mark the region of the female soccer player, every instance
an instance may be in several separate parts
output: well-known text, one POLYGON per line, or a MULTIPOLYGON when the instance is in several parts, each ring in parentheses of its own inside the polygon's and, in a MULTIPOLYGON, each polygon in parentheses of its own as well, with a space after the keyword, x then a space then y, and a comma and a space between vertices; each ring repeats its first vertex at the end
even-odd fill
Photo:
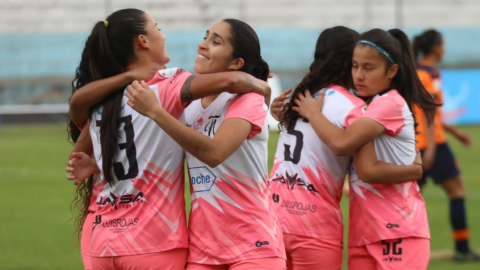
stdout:
MULTIPOLYGON (((435 115, 434 123, 431 127, 427 128, 425 123, 424 116, 421 110, 414 108, 415 117, 419 123, 418 129, 419 133, 416 138, 418 142, 417 147, 422 152, 426 169, 424 176, 418 182, 421 189, 425 186, 427 176, 431 176, 436 184, 440 184, 447 194, 450 200, 450 220, 453 230, 453 237, 455 241, 455 253, 453 258, 457 261, 476 260, 480 260, 480 256, 471 250, 468 243, 469 235, 466 219, 465 200, 465 192, 459 170, 454 156, 446 140, 445 131, 448 131, 464 145, 468 147, 471 143, 470 137, 452 126, 443 123, 441 109, 438 108, 435 115)), ((421 81, 426 89, 435 99, 439 103, 443 103, 443 95, 441 87, 441 78, 436 66, 442 60, 444 52, 444 44, 442 35, 437 31, 432 29, 426 31, 420 35, 414 38, 413 45, 416 58, 421 55, 422 57, 417 66, 417 72, 421 81)))
MULTIPOLYGON (((70 117, 78 124, 84 123, 92 106, 89 122, 89 133, 93 140, 85 139, 81 143, 92 143, 97 164, 101 170, 100 187, 90 243, 91 265, 93 269, 184 269, 188 244, 183 195, 183 150, 151 120, 138 114, 127 105, 123 84, 117 84, 123 78, 118 76, 104 81, 99 81, 76 91, 71 98, 70 117), (116 86, 97 91, 94 87, 105 86, 109 80, 117 82, 116 86)), ((109 16, 106 21, 97 23, 87 41, 75 81, 82 85, 155 63, 163 67, 169 60, 165 47, 165 37, 158 29, 152 18, 140 10, 127 9, 118 11, 109 16)), ((267 83, 243 72, 230 72, 193 76, 182 69, 160 70, 148 83, 154 91, 150 91, 163 108, 178 119, 190 100, 227 91, 238 93, 258 92, 269 93, 270 88, 267 83)))
POLYGON ((315 101, 307 90, 306 97, 300 95, 293 110, 298 111, 302 117, 308 119, 321 140, 338 155, 348 155, 352 153, 354 165, 351 169, 349 178, 351 186, 349 232, 349 252, 348 269, 427 269, 429 257, 429 232, 425 206, 416 182, 389 184, 369 183, 359 180, 368 175, 368 169, 359 155, 368 150, 366 143, 373 140, 376 154, 380 160, 401 165, 411 164, 415 156, 415 141, 414 118, 411 112, 411 105, 416 104, 425 111, 428 120, 431 121, 437 105, 423 87, 415 71, 415 64, 408 38, 401 30, 395 29, 387 31, 373 29, 361 35, 354 50, 352 62, 352 78, 359 96, 366 99, 368 105, 362 108, 363 115, 352 123, 347 123, 348 127, 344 130, 331 123, 320 111, 322 99, 315 101))
MULTIPOLYGON (((267 149, 268 131, 266 117, 268 100, 257 94, 234 95, 226 93, 210 96, 194 102, 185 111, 186 126, 165 111, 146 88, 136 84, 129 87, 128 95, 130 107, 151 118, 186 150, 191 187, 192 205, 189 221, 190 238, 187 270, 228 269, 232 270, 249 269, 285 269, 285 252, 281 232, 277 222, 275 209, 270 197, 267 173, 267 149)), ((253 29, 243 22, 228 18, 212 25, 206 34, 205 41, 199 44, 198 51, 199 55, 195 62, 194 70, 200 74, 233 70, 240 70, 266 81, 269 71, 268 65, 261 57, 259 40, 253 29), (219 57, 226 61, 218 61, 219 57)))
MULTIPOLYGON (((322 88, 326 93, 325 104, 321 111, 329 121, 341 128, 358 117, 365 102, 348 91, 353 86, 351 71, 353 49, 360 35, 356 31, 340 26, 327 29, 318 38, 313 62, 310 67, 310 72, 295 89, 288 108, 280 121, 282 126, 273 168, 270 177, 274 202, 276 202, 278 216, 283 233, 287 256, 287 269, 341 269, 343 248, 343 231, 342 214, 339 206, 345 177, 350 164, 350 156, 338 156, 321 141, 310 124, 301 117, 293 108, 295 97, 306 92, 312 92, 313 96, 318 96, 322 88)), ((369 169, 375 178, 369 177, 363 179, 373 181, 387 177, 389 181, 400 180, 410 181, 420 178, 423 169, 418 165, 404 166, 384 164, 377 164, 376 154, 362 157, 362 159, 376 159, 369 163, 369 169), (381 173, 386 171, 390 174, 381 173)), ((279 103, 277 97, 272 105, 279 103)), ((286 95, 281 95, 280 99, 284 100, 286 95)))

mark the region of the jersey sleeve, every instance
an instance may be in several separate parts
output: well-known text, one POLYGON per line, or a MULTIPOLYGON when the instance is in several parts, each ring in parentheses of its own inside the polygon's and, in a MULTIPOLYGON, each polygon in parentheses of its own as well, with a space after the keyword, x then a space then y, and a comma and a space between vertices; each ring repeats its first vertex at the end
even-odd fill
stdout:
POLYGON ((264 101, 264 97, 258 94, 254 93, 248 93, 235 96, 227 107, 227 111, 224 120, 231 118, 238 118, 246 120, 252 124, 252 128, 246 139, 250 139, 261 132, 266 119, 268 109, 264 101))
POLYGON ((390 136, 397 136, 405 124, 405 118, 403 114, 403 107, 405 104, 405 102, 401 96, 392 94, 391 95, 387 94, 387 95, 374 99, 368 106, 365 112, 362 117, 366 117, 375 121, 382 125, 386 130, 386 134, 390 136))
POLYGON ((159 71, 159 76, 170 76, 157 84, 157 88, 159 100, 163 108, 172 115, 177 118, 182 114, 184 109, 189 105, 189 102, 182 102, 180 95, 182 87, 186 81, 192 74, 189 72, 178 67, 173 75, 169 74, 163 74, 162 71, 159 71))

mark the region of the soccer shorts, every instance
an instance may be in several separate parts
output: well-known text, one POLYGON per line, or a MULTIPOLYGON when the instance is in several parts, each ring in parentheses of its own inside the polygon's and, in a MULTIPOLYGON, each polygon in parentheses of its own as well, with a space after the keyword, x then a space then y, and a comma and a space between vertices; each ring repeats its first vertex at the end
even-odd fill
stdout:
POLYGON ((185 248, 179 248, 162 252, 137 255, 126 256, 108 257, 91 257, 92 267, 96 270, 184 270, 185 268, 188 250, 185 248))
POLYGON ((390 239, 362 246, 348 247, 348 270, 363 270, 367 269, 372 270, 426 270, 428 266, 430 255, 430 240, 425 238, 407 237, 409 238, 390 239))
POLYGON ((283 234, 287 257, 287 270, 308 270, 312 269, 321 270, 340 270, 342 265, 343 243, 339 241, 320 239, 300 235, 288 234, 283 234))
POLYGON ((90 246, 92 234, 92 228, 95 215, 92 211, 87 216, 82 229, 81 241, 80 246, 81 244, 81 255, 85 270, 92 270, 91 261, 90 254, 91 256, 90 250, 90 246))
MULTIPOLYGON (((460 173, 459 169, 452 151, 447 143, 443 143, 436 146, 435 160, 430 170, 425 172, 421 179, 416 182, 420 185, 425 185, 427 176, 431 176, 433 179, 435 184, 440 184, 444 181, 455 177, 459 175, 460 173)), ((422 156, 425 150, 421 150, 422 156)))
POLYGON ((272 257, 270 258, 263 258, 251 259, 238 262, 230 264, 214 265, 201 264, 193 263, 188 263, 186 270, 286 270, 286 263, 285 259, 280 258, 276 257, 272 257))

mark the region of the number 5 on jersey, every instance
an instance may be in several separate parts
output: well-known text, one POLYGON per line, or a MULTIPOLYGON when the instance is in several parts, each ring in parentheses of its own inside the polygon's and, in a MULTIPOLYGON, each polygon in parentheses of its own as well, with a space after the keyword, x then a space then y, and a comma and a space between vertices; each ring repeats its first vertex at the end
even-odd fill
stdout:
POLYGON ((291 146, 286 144, 284 144, 285 151, 284 152, 284 160, 293 162, 294 164, 298 164, 300 160, 301 156, 301 152, 303 148, 303 139, 304 135, 301 131, 295 130, 296 122, 294 124, 290 126, 287 132, 287 133, 292 135, 296 137, 296 140, 295 147, 293 151, 293 159, 291 156, 291 149, 290 151, 291 146))

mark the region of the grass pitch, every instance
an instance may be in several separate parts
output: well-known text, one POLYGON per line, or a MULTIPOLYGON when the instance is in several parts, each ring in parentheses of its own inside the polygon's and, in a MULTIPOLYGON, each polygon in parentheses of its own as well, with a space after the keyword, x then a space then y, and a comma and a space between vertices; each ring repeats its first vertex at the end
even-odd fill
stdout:
MULTIPOLYGON (((67 157, 71 149, 67 139, 66 127, 57 125, 40 125, 36 126, 0 126, 0 270, 35 270, 52 269, 71 270, 82 269, 82 265, 79 246, 75 235, 69 207, 75 191, 74 185, 66 179, 65 169, 67 157)), ((424 194, 430 223, 432 258, 429 269, 448 270, 467 270, 480 269, 480 263, 454 263, 450 261, 453 244, 448 217, 448 200, 442 189, 429 181, 424 194)), ((464 148, 451 138, 449 141, 460 164, 467 194, 467 208, 472 247, 478 250, 480 246, 480 212, 477 208, 480 204, 480 181, 479 177, 480 151, 480 126, 468 126, 460 128, 470 134, 475 144, 470 148, 464 148)), ((269 165, 271 168, 278 138, 277 133, 271 133, 269 145, 269 165)), ((344 224, 348 224, 348 202, 345 197, 341 202, 345 220, 344 224)), ((343 269, 347 269, 345 252, 343 269)))

